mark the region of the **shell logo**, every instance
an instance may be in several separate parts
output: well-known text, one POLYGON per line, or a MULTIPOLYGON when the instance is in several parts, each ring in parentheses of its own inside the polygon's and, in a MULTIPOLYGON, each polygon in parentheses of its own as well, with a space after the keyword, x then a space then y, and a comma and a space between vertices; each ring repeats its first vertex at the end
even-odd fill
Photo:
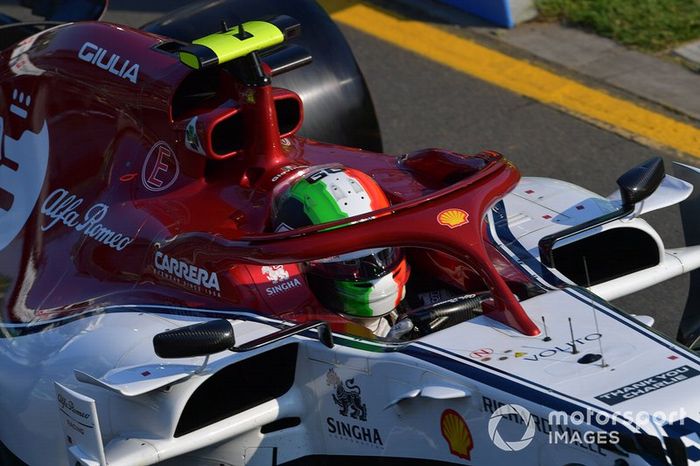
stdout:
POLYGON ((469 223, 469 215, 465 210, 454 208, 444 210, 438 214, 437 219, 438 223, 453 229, 466 224, 469 223))
POLYGON ((442 436, 445 438, 452 454, 466 460, 470 460, 470 452, 474 447, 472 436, 468 427, 462 416, 452 409, 447 409, 442 414, 440 423, 442 436))

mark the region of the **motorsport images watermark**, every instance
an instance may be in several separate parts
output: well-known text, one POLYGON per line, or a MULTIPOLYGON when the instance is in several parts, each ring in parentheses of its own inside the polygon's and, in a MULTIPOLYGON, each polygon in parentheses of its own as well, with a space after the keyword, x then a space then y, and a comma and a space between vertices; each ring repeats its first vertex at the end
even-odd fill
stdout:
POLYGON ((547 435, 549 444, 572 444, 601 453, 600 447, 606 445, 614 446, 620 442, 620 433, 613 428, 604 430, 605 426, 614 426, 624 419, 638 425, 652 423, 658 425, 677 423, 682 424, 687 415, 684 409, 668 413, 660 411, 650 413, 642 411, 636 412, 629 411, 610 414, 588 410, 585 412, 577 411, 570 413, 559 411, 551 411, 547 419, 530 413, 525 407, 515 404, 498 404, 497 409, 489 410, 489 403, 496 400, 484 399, 486 409, 492 412, 488 426, 489 435, 495 446, 504 451, 519 451, 525 449, 533 440, 537 432, 547 435), (513 429, 506 426, 515 423, 525 427, 519 438, 512 439, 513 429), (597 425, 602 430, 585 430, 586 426, 597 425), (503 435, 507 432, 512 435, 503 435))

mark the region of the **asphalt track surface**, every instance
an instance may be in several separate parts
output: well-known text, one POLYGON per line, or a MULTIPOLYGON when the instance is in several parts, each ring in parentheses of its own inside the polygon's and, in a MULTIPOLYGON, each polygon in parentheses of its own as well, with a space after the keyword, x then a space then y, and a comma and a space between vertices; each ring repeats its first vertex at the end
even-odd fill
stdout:
MULTIPOLYGON (((513 161, 525 176, 551 177, 575 183, 600 194, 607 195, 615 190, 617 177, 631 167, 655 155, 663 155, 668 171, 672 160, 695 163, 693 159, 650 148, 551 107, 441 65, 346 26, 340 26, 351 46, 368 83, 376 108, 383 136, 385 152, 398 154, 428 147, 440 147, 464 153, 474 153, 486 149, 498 150, 513 161)), ((687 277, 681 277, 613 302, 630 313, 652 315, 656 320, 655 329, 674 337, 690 284, 687 277)), ((156 18, 162 13, 190 3, 186 0, 163 0, 144 2, 132 0, 112 0, 106 20, 137 26, 156 18)), ((644 216, 659 232, 667 247, 678 247, 684 244, 678 207, 673 207, 644 216)), ((0 11, 12 14, 15 3, 10 0, 0 0, 0 11)))

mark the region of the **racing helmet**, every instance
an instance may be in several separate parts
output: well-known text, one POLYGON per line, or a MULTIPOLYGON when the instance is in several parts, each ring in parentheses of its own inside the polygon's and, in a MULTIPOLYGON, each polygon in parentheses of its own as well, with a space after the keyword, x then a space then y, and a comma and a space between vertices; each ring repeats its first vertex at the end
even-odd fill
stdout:
MULTIPOLYGON (((361 250, 346 254, 308 262, 301 265, 311 289, 321 303, 329 310, 354 318, 377 318, 389 313, 397 307, 405 295, 405 285, 408 279, 410 270, 400 248, 387 247, 361 250)), ((355 169, 335 166, 331 167, 313 167, 292 182, 278 198, 274 206, 273 225, 276 231, 285 231, 306 226, 330 222, 362 214, 390 206, 386 195, 371 177, 355 169)))

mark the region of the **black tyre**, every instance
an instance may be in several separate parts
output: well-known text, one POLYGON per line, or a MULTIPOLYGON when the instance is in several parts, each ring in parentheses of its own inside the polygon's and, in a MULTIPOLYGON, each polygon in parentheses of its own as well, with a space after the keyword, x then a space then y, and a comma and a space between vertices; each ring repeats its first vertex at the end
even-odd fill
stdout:
POLYGON ((306 48, 312 54, 313 62, 309 65, 274 78, 273 85, 292 90, 299 94, 304 104, 305 121, 299 134, 316 140, 381 152, 382 144, 379 128, 373 104, 363 76, 343 35, 323 9, 314 0, 205 0, 182 8, 144 26, 144 30, 188 42, 220 30, 222 20, 229 25, 273 15, 286 14, 298 20, 302 26, 302 35, 293 41, 306 48))

